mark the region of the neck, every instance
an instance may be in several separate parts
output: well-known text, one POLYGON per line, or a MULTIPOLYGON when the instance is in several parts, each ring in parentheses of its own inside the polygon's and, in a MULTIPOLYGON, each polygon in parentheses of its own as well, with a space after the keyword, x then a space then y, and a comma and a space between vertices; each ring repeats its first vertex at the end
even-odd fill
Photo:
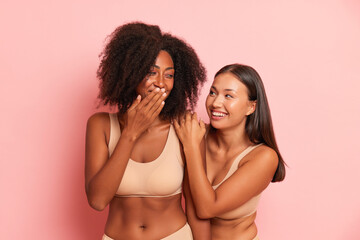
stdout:
POLYGON ((170 120, 165 120, 161 118, 159 116, 155 118, 149 127, 149 128, 158 127, 160 125, 162 125, 170 123, 170 120))
POLYGON ((214 133, 214 137, 215 143, 219 149, 223 150, 227 152, 232 151, 230 150, 246 147, 252 144, 248 137, 246 133, 245 127, 241 124, 233 128, 225 129, 216 129, 214 133))

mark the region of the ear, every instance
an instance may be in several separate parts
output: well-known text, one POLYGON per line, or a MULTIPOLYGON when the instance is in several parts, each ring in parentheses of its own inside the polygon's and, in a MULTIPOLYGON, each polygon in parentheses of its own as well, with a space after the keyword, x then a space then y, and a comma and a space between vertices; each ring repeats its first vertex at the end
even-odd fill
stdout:
POLYGON ((256 109, 257 104, 257 100, 253 100, 255 101, 249 101, 248 104, 248 110, 246 114, 246 116, 248 116, 252 114, 256 109))

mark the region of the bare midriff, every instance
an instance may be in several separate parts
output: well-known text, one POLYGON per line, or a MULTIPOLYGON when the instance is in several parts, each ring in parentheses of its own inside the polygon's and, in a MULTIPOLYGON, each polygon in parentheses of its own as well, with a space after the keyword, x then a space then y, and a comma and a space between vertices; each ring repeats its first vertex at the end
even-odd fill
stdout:
POLYGON ((105 228, 105 234, 112 238, 117 240, 126 239, 131 239, 138 240, 142 239, 157 240, 165 237, 175 232, 184 226, 186 222, 186 217, 181 206, 181 194, 168 197, 114 197, 110 204, 108 217, 105 228))
POLYGON ((255 238, 257 234, 257 228, 255 224, 256 212, 252 214, 252 215, 237 219, 231 219, 231 220, 216 218, 212 218, 210 222, 211 222, 211 228, 212 240, 226 240, 230 239, 235 240, 251 240, 255 238))

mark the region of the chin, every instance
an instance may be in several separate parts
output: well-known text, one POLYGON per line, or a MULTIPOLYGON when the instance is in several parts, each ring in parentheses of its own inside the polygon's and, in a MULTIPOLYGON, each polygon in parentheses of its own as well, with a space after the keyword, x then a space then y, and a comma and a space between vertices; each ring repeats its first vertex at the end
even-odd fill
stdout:
POLYGON ((213 128, 218 129, 222 129, 224 127, 223 124, 222 124, 217 121, 210 120, 210 124, 213 128))
POLYGON ((222 121, 210 120, 210 125, 214 128, 218 130, 227 130, 234 129, 235 131, 234 127, 236 128, 237 125, 235 125, 230 122, 226 121, 222 121))

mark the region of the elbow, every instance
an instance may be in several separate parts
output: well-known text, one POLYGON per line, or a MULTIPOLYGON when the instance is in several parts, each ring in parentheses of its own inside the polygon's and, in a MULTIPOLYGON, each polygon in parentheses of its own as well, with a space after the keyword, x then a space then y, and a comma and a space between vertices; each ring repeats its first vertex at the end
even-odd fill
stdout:
POLYGON ((212 202, 208 201, 206 202, 202 201, 204 202, 199 202, 195 203, 195 211, 198 218, 203 219, 209 219, 215 217, 216 217, 217 211, 217 206, 216 202, 212 202))
POLYGON ((99 198, 100 197, 93 196, 89 193, 87 191, 87 199, 90 206, 94 209, 98 211, 103 211, 106 207, 108 204, 107 202, 99 198))
POLYGON ((105 204, 100 203, 95 201, 88 201, 90 206, 91 207, 97 211, 101 212, 102 211, 104 210, 107 205, 105 204))
POLYGON ((211 209, 207 209, 202 207, 201 208, 197 208, 196 211, 197 216, 201 219, 209 219, 215 217, 213 213, 209 210, 211 209))
POLYGON ((88 199, 88 202, 90 206, 94 209, 98 211, 102 211, 106 208, 107 204, 103 203, 103 202, 90 199, 88 199))

